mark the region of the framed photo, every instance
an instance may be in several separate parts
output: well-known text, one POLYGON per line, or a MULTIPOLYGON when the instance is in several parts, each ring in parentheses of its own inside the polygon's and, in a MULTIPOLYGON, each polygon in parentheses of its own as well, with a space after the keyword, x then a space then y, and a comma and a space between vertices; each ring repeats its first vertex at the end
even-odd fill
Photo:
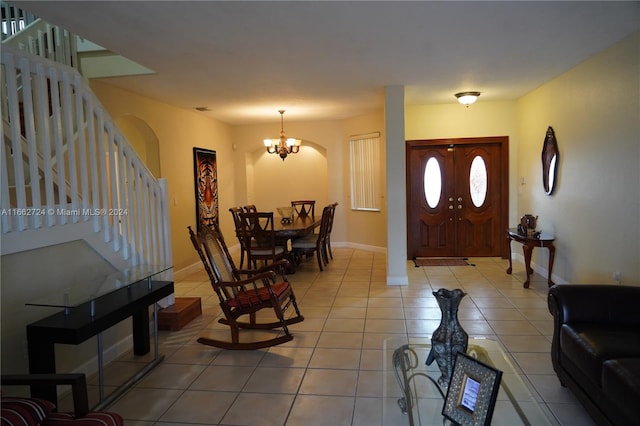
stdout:
POLYGON ((199 232, 203 226, 211 226, 215 223, 218 224, 218 193, 217 170, 216 151, 193 147, 195 182, 196 212, 196 227, 199 232))
POLYGON ((457 424, 470 425, 490 425, 502 376, 502 372, 467 355, 459 352, 456 358, 454 369, 443 407, 442 414, 447 418, 457 424))

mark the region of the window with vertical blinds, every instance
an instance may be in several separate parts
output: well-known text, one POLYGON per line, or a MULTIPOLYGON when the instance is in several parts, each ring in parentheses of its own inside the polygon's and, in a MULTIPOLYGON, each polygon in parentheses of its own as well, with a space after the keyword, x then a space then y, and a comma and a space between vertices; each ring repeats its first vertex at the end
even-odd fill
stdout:
POLYGON ((372 134, 352 136, 349 140, 350 154, 351 200, 351 210, 380 211, 381 206, 380 183, 381 168, 380 147, 380 133, 372 133, 372 134))

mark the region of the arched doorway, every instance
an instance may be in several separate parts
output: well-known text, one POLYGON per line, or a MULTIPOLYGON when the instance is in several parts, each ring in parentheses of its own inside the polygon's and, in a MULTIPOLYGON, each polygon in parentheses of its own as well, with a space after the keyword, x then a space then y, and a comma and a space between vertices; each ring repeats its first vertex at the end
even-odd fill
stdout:
POLYGON ((246 162, 247 180, 247 201, 265 211, 276 211, 276 207, 289 206, 291 200, 300 199, 311 199, 316 200, 316 205, 328 205, 328 174, 327 151, 323 146, 304 139, 298 154, 291 154, 283 161, 276 155, 267 153, 264 148, 255 150, 247 154, 246 162))
POLYGON ((114 121, 122 133, 152 174, 157 178, 161 176, 160 157, 159 142, 155 133, 149 125, 141 119, 132 115, 125 115, 114 119, 114 121))

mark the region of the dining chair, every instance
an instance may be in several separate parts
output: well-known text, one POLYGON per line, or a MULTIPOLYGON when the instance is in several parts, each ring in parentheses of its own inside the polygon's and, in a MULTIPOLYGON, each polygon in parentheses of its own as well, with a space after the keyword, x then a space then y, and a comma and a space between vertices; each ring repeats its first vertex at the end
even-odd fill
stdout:
POLYGON ((274 227, 274 219, 273 212, 240 212, 241 224, 241 234, 244 241, 249 243, 245 245, 247 256, 248 265, 256 269, 258 261, 262 261, 264 264, 273 263, 285 257, 287 253, 284 247, 276 242, 274 227))
POLYGON ((256 205, 251 204, 249 205, 245 205, 243 209, 244 209, 245 212, 249 213, 253 212, 257 212, 257 208, 256 205))
POLYGON ((213 227, 205 227, 197 234, 188 226, 190 238, 199 256, 210 279, 211 285, 219 300, 219 304, 224 316, 217 321, 230 327, 231 341, 219 340, 201 336, 197 341, 202 344, 230 350, 253 350, 281 344, 292 340, 293 336, 287 326, 304 321, 299 309, 294 292, 284 273, 288 261, 284 259, 259 269, 237 270, 218 226, 215 223, 213 227), (240 342, 240 329, 272 330, 281 327, 283 334, 262 340, 247 342, 240 342), (272 310, 277 321, 267 322, 257 322, 256 313, 262 310, 272 310), (285 312, 292 306, 296 314, 285 320, 285 312), (248 314, 248 322, 238 320, 248 314), (281 278, 277 278, 276 271, 282 272, 281 278))
POLYGON ((331 235, 333 227, 335 212, 337 205, 338 207, 338 202, 334 202, 336 203, 331 204, 331 213, 325 239, 325 250, 327 250, 329 255, 332 260, 333 258, 331 246, 331 235))
POLYGON ((323 208, 323 210, 318 234, 309 234, 303 237, 293 240, 291 244, 291 251, 296 262, 301 262, 303 255, 311 255, 315 252, 316 253, 317 261, 320 271, 323 271, 323 266, 328 265, 328 260, 325 242, 331 214, 332 205, 328 205, 323 208))
POLYGON ((293 207, 295 212, 297 216, 304 217, 308 216, 315 217, 315 200, 296 200, 291 202, 291 207, 293 207))
POLYGON ((233 207, 228 210, 231 212, 234 222, 236 236, 239 242, 240 248, 240 260, 239 267, 242 268, 243 266, 245 255, 247 252, 246 245, 251 243, 249 242, 245 242, 243 238, 242 225, 242 220, 240 215, 243 211, 243 207, 233 207))

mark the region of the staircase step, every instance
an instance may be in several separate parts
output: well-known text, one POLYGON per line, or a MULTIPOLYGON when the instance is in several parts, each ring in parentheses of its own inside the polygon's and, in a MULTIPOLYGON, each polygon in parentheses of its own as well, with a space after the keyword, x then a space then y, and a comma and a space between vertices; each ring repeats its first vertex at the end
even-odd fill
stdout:
POLYGON ((179 331, 190 322, 202 314, 201 303, 201 299, 198 297, 176 297, 174 304, 158 311, 158 329, 162 330, 179 331))

